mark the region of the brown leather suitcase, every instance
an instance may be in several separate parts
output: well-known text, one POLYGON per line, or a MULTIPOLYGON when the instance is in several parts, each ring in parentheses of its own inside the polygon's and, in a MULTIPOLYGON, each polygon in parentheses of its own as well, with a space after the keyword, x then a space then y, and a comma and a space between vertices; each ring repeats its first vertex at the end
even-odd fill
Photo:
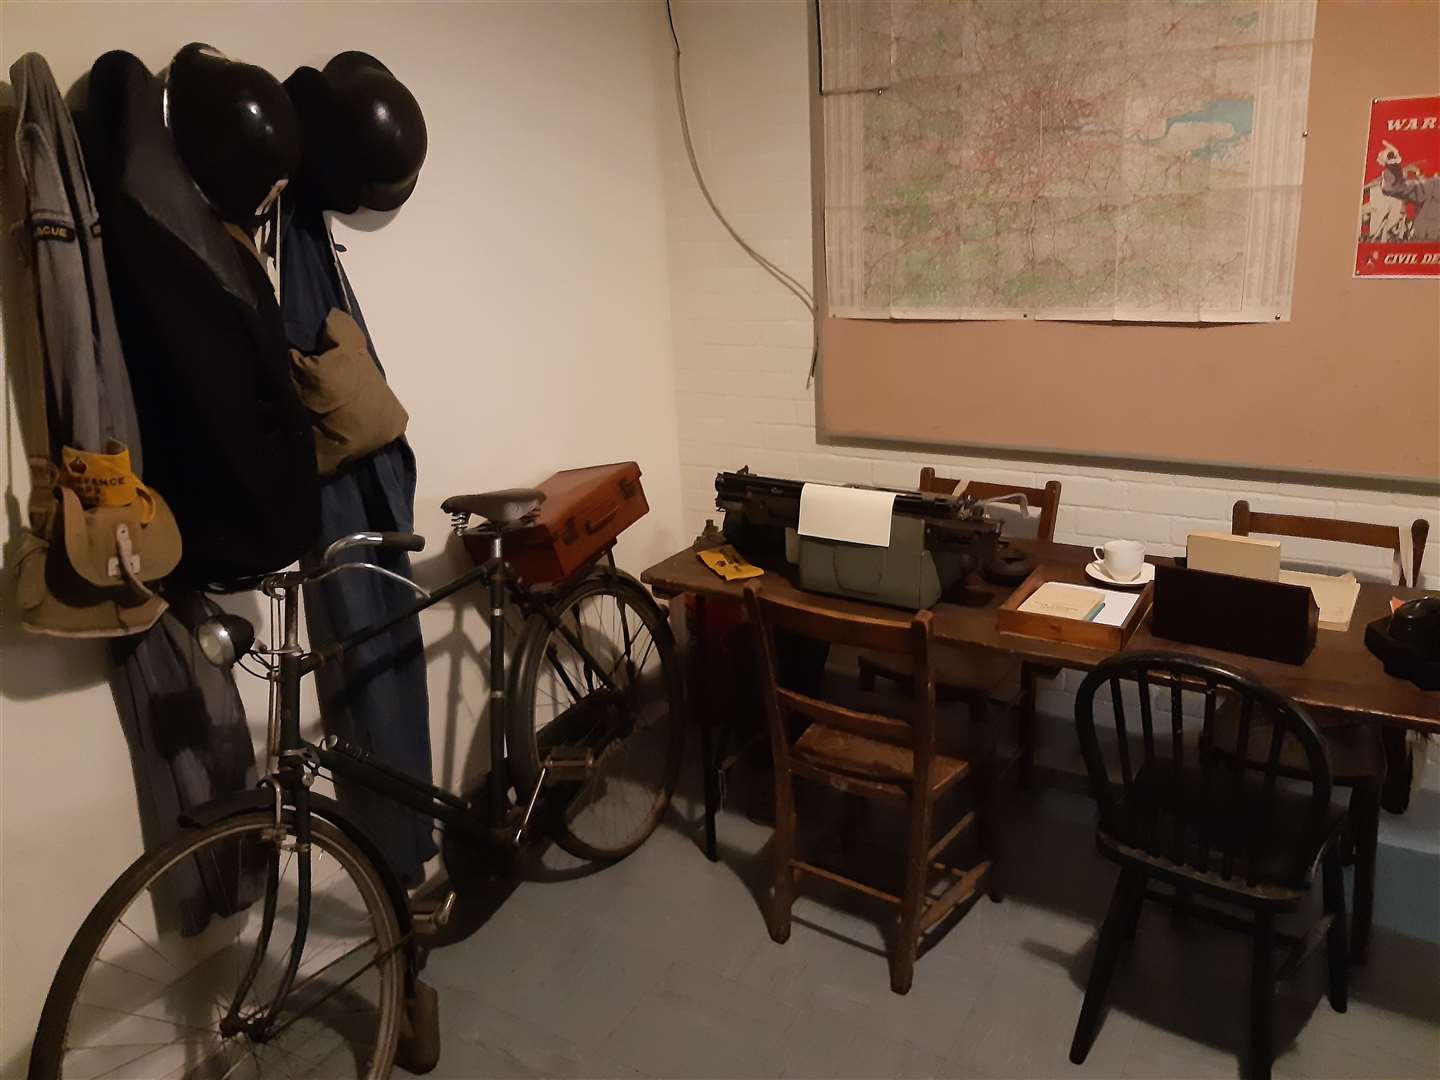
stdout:
MULTIPOLYGON (((504 553, 516 575, 530 585, 562 581, 593 561, 613 544, 620 533, 648 512, 648 505, 640 482, 641 470, 634 461, 560 471, 537 486, 547 497, 529 523, 505 535, 504 553)), ((488 541, 476 540, 470 554, 479 561, 489 557, 488 541)))

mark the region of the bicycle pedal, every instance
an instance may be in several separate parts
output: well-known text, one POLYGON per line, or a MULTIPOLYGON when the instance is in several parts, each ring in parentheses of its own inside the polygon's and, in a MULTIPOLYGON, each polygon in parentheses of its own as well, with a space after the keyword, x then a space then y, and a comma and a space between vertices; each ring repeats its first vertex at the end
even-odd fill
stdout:
POLYGON ((447 925, 453 913, 457 900, 457 892, 448 888, 436 905, 417 910, 413 909, 411 915, 414 932, 420 936, 432 935, 447 925))
POLYGON ((545 771, 547 783, 584 781, 595 766, 594 750, 586 749, 556 748, 548 753, 542 764, 545 771))

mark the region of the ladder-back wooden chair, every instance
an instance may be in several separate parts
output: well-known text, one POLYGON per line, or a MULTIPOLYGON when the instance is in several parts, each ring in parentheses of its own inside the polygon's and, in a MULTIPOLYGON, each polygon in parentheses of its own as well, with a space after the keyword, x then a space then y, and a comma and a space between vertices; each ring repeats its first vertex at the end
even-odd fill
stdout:
MULTIPOLYGON (((1383 786, 1392 771, 1398 779, 1406 764, 1405 733, 1399 729, 1383 729, 1377 724, 1357 723, 1351 715, 1316 709, 1310 711, 1328 745, 1334 784, 1350 788, 1350 826, 1354 842, 1355 879, 1350 953, 1353 962, 1362 963, 1366 955, 1373 919, 1379 820, 1383 786)), ((1363 545, 1390 551, 1399 585, 1406 585, 1400 526, 1252 511, 1246 499, 1235 502, 1232 513, 1232 532, 1238 535, 1261 534, 1363 545)), ((1418 582, 1429 528, 1427 519, 1417 518, 1408 530, 1413 545, 1410 580, 1418 582)), ((1292 747, 1282 764, 1291 774, 1304 774, 1305 763, 1292 747)), ((1233 727, 1235 719, 1228 709, 1220 717, 1221 726, 1233 727)))
POLYGON ((1188 913, 1252 934, 1250 1080, 1267 1080, 1271 1076, 1273 987, 1295 970, 1323 939, 1328 954, 1328 1000, 1338 1013, 1347 1010, 1347 937, 1339 840, 1346 813, 1331 806, 1331 780, 1325 744, 1304 709, 1237 672, 1174 652, 1125 653, 1102 663, 1087 676, 1077 693, 1077 727, 1091 790, 1099 806, 1098 847, 1122 871, 1103 923, 1069 1057, 1083 1063, 1100 1027, 1105 995, 1124 939, 1133 934, 1144 899, 1180 904, 1188 913), (1317 863, 1323 863, 1324 916, 1299 940, 1275 931, 1275 915, 1298 908, 1309 892, 1317 863), (1214 720, 1223 698, 1237 702, 1240 722, 1223 746, 1215 739, 1214 720), (1309 765, 1304 779, 1288 779, 1279 762, 1288 744, 1294 744, 1309 765), (1114 727, 1096 725, 1096 693, 1108 688, 1114 727), (1201 902, 1201 898, 1250 910, 1251 920, 1201 902), (1291 943, 1292 951, 1276 969, 1274 952, 1276 941, 1291 943), (1175 887, 1174 897, 1146 888, 1152 881, 1175 887), (1138 705, 1132 710, 1123 688, 1129 686, 1138 705), (1261 763, 1257 770, 1240 764, 1253 758, 1261 763), (1184 693, 1190 692, 1192 707, 1188 717, 1184 693), (1151 701, 1155 689, 1163 707, 1151 701))
POLYGON ((993 790, 987 759, 939 755, 936 750, 936 710, 931 613, 926 610, 907 623, 864 615, 841 614, 798 600, 769 597, 753 584, 746 587, 746 601, 756 633, 763 691, 771 737, 775 776, 775 861, 770 934, 777 943, 788 941, 796 879, 805 874, 839 884, 899 909, 887 936, 892 991, 903 995, 909 991, 921 937, 988 885, 995 900, 992 857, 983 857, 967 870, 948 866, 939 857, 964 834, 977 829, 986 855, 994 856, 987 799, 993 790), (794 781, 796 777, 891 807, 909 816, 902 886, 896 893, 846 876, 797 857, 794 781), (779 685, 775 640, 777 632, 820 642, 909 657, 913 662, 915 691, 904 716, 861 711, 779 685), (976 804, 937 839, 934 835, 936 803, 967 777, 976 782, 976 804), (932 871, 948 884, 938 897, 931 898, 932 871), (808 724, 793 744, 789 734, 796 721, 808 724))
MULTIPOLYGON (((1056 677, 1060 669, 1020 661, 1002 654, 976 649, 943 648, 935 657, 938 695, 942 701, 958 701, 966 704, 976 722, 986 719, 990 702, 997 702, 1003 710, 1014 711, 1017 719, 1017 763, 1022 784, 1028 784, 1033 770, 1037 685, 1039 679, 1056 677)), ((968 481, 963 493, 983 500, 1016 494, 1023 494, 1031 507, 1039 507, 1035 538, 1053 542, 1062 486, 1058 480, 1048 481, 1043 489, 982 481, 968 481)), ((862 687, 873 690, 879 677, 907 686, 913 674, 906 657, 862 653, 857 659, 862 687)), ((923 492, 952 495, 960 484, 960 480, 937 476, 933 467, 921 468, 918 489, 923 492)))
MULTIPOLYGON (((1232 509, 1232 532, 1237 535, 1261 534, 1347 543, 1392 551, 1395 574, 1401 587, 1407 585, 1400 526, 1252 511, 1247 500, 1237 500, 1232 509)), ((1426 518, 1415 518, 1409 529, 1412 548, 1411 571, 1408 584, 1418 585, 1430 524, 1426 518)))

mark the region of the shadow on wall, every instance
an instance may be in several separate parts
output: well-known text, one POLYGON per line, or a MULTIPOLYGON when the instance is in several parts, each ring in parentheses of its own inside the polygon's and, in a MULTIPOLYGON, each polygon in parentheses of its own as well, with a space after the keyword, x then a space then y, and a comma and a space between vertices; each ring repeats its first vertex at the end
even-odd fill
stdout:
MULTIPOLYGON (((480 708, 464 708, 464 670, 468 664, 478 668, 489 686, 488 641, 475 639, 465 626, 469 612, 472 625, 483 624, 487 598, 484 584, 476 584, 435 606, 434 611, 449 610, 449 628, 440 636, 427 634, 424 645, 427 669, 443 659, 447 664, 445 679, 444 725, 440 746, 435 748, 433 766, 438 785, 463 795, 489 771, 489 742, 490 713, 488 695, 480 708), (462 720, 473 715, 474 729, 468 734, 469 744, 461 760, 463 741, 462 720)), ((412 577, 421 587, 436 589, 470 568, 472 562, 459 537, 449 532, 442 550, 433 557, 412 565, 412 577)), ((516 612, 507 611, 507 644, 512 647, 519 635, 519 618, 516 612)))

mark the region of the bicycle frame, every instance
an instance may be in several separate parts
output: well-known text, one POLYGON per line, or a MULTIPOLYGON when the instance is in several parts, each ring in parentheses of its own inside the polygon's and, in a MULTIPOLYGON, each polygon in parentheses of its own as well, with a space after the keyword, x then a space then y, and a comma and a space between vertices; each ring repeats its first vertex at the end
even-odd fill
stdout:
MULTIPOLYGON (((510 801, 506 741, 508 713, 504 609, 507 599, 525 615, 540 614, 559 632, 609 690, 616 685, 579 636, 561 623, 548 599, 550 592, 562 600, 569 585, 591 573, 602 557, 614 568, 613 553, 608 548, 573 576, 551 589, 530 588, 510 574, 503 553, 503 529, 490 529, 491 558, 430 593, 402 578, 419 596, 386 619, 319 650, 303 651, 298 641, 299 604, 304 584, 321 576, 307 571, 284 572, 267 577, 261 587, 283 612, 283 636, 270 677, 275 685, 267 756, 274 766, 263 782, 275 787, 277 831, 285 804, 292 807, 299 882, 295 932, 285 973, 270 1004, 246 1020, 238 1012, 268 948, 275 912, 277 861, 269 866, 261 928, 253 961, 220 1028, 230 1035, 247 1028, 252 1036, 263 1041, 292 987, 305 946, 310 904, 310 785, 320 767, 452 828, 471 839, 501 851, 519 848, 540 791, 537 784, 517 828, 506 821, 516 809, 510 801), (489 584, 490 736, 491 768, 484 810, 478 811, 453 794, 373 759, 369 752, 330 735, 313 745, 300 732, 300 691, 302 678, 413 616, 483 580, 489 584)), ((323 572, 327 574, 349 567, 390 572, 364 563, 347 563, 323 572)))

